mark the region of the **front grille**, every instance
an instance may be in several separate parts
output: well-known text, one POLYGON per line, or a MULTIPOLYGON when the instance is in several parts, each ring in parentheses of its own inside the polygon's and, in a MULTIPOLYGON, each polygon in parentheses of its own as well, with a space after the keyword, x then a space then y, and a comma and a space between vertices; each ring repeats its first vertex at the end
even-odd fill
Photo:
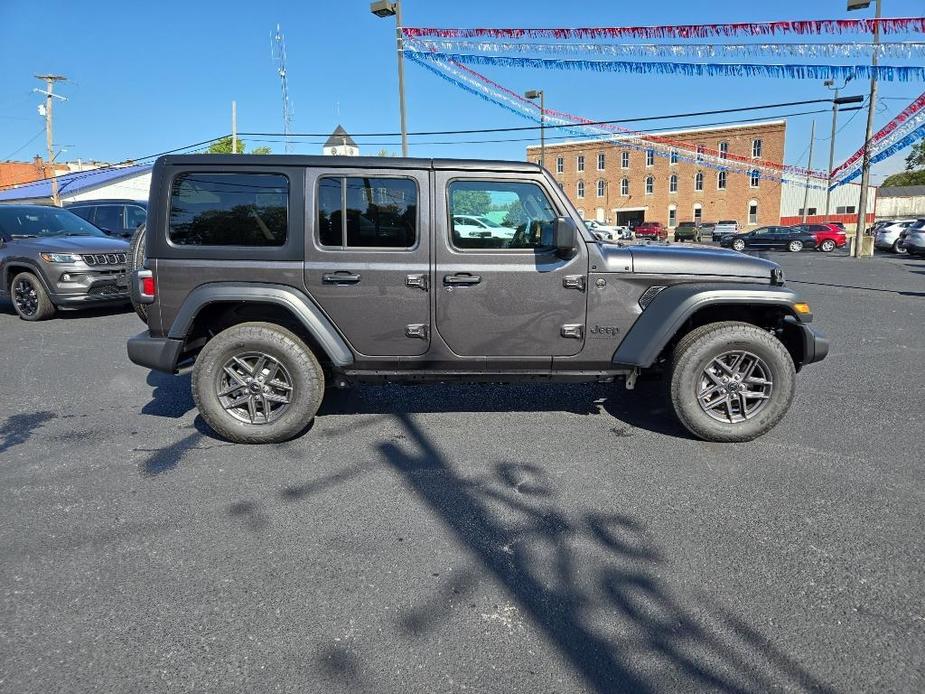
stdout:
POLYGON ((127 288, 121 288, 115 285, 103 285, 101 286, 94 286, 88 289, 87 294, 91 296, 98 296, 121 295, 127 292, 127 288))
POLYGON ((107 253, 103 254, 89 254, 81 255, 84 261, 88 266, 111 265, 121 265, 125 264, 127 258, 126 253, 107 253))

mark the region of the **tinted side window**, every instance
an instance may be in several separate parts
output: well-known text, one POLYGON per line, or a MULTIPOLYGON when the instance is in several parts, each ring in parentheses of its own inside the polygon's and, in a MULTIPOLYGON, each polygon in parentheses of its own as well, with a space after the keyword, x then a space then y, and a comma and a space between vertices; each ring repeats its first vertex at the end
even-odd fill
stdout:
POLYGON ((541 188, 533 182, 467 181, 453 181, 448 188, 451 237, 454 246, 461 249, 536 249, 552 247, 557 213, 541 188), (482 222, 484 227, 472 223, 472 217, 482 222), (465 215, 462 225, 455 221, 465 215))
POLYGON ((93 207, 68 207, 67 210, 77 215, 83 219, 92 222, 93 207))
POLYGON ((322 246, 356 248, 408 248, 415 245, 417 237, 417 184, 413 179, 353 177, 337 178, 327 177, 320 179, 318 198, 318 224, 319 242, 322 246))
POLYGON ((289 185, 287 177, 279 174, 223 173, 202 172, 183 174, 176 177, 172 183, 169 222, 169 238, 175 245, 241 246, 283 246, 287 238, 289 185))
POLYGON ((96 208, 94 223, 98 226, 106 230, 120 230, 123 228, 122 221, 122 205, 103 205, 96 208))
POLYGON ((146 221, 146 212, 144 208, 134 205, 126 205, 125 210, 126 219, 125 227, 131 229, 135 229, 146 221))

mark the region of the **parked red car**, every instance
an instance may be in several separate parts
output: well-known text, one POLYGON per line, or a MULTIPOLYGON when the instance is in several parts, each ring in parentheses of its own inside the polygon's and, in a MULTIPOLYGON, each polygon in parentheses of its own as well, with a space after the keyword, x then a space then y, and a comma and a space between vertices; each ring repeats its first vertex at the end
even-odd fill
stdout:
POLYGON ((816 249, 825 252, 831 252, 836 248, 840 248, 846 245, 847 239, 845 230, 834 224, 826 223, 818 223, 814 224, 795 225, 795 228, 811 233, 814 237, 816 242, 816 249))
POLYGON ((644 222, 637 225, 633 231, 637 238, 657 240, 667 240, 668 236, 668 229, 664 227, 658 222, 644 222))

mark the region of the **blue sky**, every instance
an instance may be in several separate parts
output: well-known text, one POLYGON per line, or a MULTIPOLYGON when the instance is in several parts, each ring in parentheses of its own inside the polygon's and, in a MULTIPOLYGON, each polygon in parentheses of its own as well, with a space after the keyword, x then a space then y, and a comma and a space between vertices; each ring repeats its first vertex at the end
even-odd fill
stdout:
MULTIPOLYGON (((240 131, 282 131, 279 83, 271 57, 270 37, 278 22, 286 35, 290 94, 294 107, 294 131, 330 132, 339 121, 351 132, 399 130, 393 22, 370 15, 367 0, 281 2, 161 0, 154 2, 0 0, 0 158, 28 159, 45 151, 34 74, 47 71, 65 74, 71 79, 59 89, 69 100, 56 108, 56 142, 68 149, 61 158, 115 160, 149 154, 217 136, 230 130, 230 101, 237 100, 240 131)), ((485 74, 514 89, 544 88, 549 107, 601 120, 819 98, 828 94, 819 82, 804 80, 701 78, 552 72, 484 68, 485 74)), ((844 0, 779 0, 774 4, 721 0, 707 3, 673 0, 638 3, 591 0, 580 2, 469 0, 463 3, 403 0, 406 26, 580 26, 753 21, 870 16, 870 11, 846 13, 844 0)), ((444 130, 525 125, 521 119, 455 88, 412 64, 406 64, 409 130, 444 130)), ((815 168, 824 168, 828 150, 829 115, 819 114, 789 120, 786 160, 805 163, 811 118, 817 125, 815 168)), ((411 146, 412 155, 523 158, 525 142, 411 146)), ((925 89, 918 83, 882 83, 877 126, 882 125, 925 89)), ((863 143, 863 112, 838 134, 837 163, 863 143)), ((886 0, 886 16, 911 16, 923 12, 922 0, 886 0)), ((398 137, 359 141, 364 153, 399 149, 398 137)), ((722 120, 723 116, 650 124, 683 126, 722 120)), ((902 168, 902 154, 877 168, 879 176, 902 168)), ((318 139, 295 146, 295 152, 320 153, 318 139)), ((857 83, 847 93, 866 93, 869 85, 857 83)), ((441 140, 449 138, 420 137, 411 142, 441 140)), ((270 143, 280 153, 281 143, 270 143)))

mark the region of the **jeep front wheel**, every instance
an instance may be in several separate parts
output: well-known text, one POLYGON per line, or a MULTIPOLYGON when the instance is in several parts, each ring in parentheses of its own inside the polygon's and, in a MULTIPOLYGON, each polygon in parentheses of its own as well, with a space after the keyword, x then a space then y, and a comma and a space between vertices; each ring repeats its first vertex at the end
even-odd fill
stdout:
POLYGON ((788 411, 794 392, 795 370, 791 357, 781 342, 769 332, 747 323, 724 322, 705 325, 694 330, 679 341, 674 351, 670 384, 671 403, 680 421, 691 433, 705 440, 720 442, 747 442, 771 430, 788 411))
POLYGON ((192 375, 192 392, 194 400, 205 421, 221 436, 237 443, 278 443, 291 439, 306 429, 320 406, 324 390, 324 375, 321 367, 312 351, 293 332, 274 324, 255 322, 236 325, 221 332, 206 344, 197 358, 192 375))
POLYGON ((51 317, 55 312, 55 307, 40 281, 33 273, 23 272, 18 274, 13 278, 10 289, 13 306, 20 318, 27 321, 40 321, 51 317))

